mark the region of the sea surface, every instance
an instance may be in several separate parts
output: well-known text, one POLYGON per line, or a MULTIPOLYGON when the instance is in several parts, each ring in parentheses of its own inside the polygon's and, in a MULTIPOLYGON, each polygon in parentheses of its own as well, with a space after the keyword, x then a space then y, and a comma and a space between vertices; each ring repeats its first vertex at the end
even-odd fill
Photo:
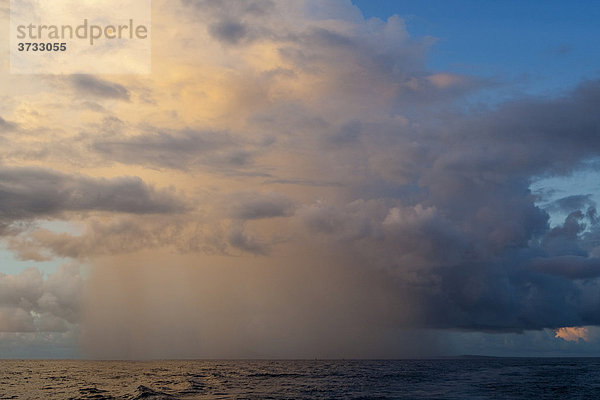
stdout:
POLYGON ((600 398, 600 358, 484 358, 479 359, 406 360, 390 361, 345 360, 329 361, 163 361, 137 362, 109 361, 58 361, 0 360, 0 399, 129 399, 404 399, 547 399, 564 398, 575 399, 600 398))

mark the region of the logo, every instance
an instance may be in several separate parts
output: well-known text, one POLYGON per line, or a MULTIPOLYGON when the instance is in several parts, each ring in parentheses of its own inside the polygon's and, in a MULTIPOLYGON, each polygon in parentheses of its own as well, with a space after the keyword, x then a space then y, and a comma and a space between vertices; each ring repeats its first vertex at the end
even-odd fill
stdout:
POLYGON ((151 72, 151 0, 11 0, 10 19, 10 59, 11 73, 28 74, 146 74, 151 72))

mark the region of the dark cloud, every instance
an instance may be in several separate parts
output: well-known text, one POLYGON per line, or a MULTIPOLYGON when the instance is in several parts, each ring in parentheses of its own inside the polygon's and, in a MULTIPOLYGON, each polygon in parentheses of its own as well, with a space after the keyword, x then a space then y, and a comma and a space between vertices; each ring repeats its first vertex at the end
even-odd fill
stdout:
POLYGON ((238 22, 232 21, 222 21, 209 27, 209 30, 212 36, 218 40, 230 44, 238 44, 248 35, 248 30, 245 25, 238 22))
POLYGON ((307 40, 312 42, 320 46, 331 48, 336 48, 345 47, 356 48, 357 44, 352 38, 335 32, 333 31, 321 28, 318 28, 311 32, 307 38, 307 40))
POLYGON ((600 258, 590 258, 579 256, 570 255, 568 256, 562 256, 551 258, 534 259, 532 262, 532 268, 539 272, 563 277, 571 279, 588 279, 600 277, 600 258))
POLYGON ((230 230, 228 240, 229 245, 235 249, 248 253, 259 255, 266 255, 268 252, 268 248, 266 244, 262 242, 254 236, 246 232, 245 225, 243 224, 235 224, 230 230))
POLYGON ((90 75, 73 75, 70 79, 73 86, 77 91, 85 95, 89 95, 104 98, 109 98, 130 101, 130 94, 128 89, 120 84, 101 79, 90 75))
POLYGON ((546 251, 547 255, 552 257, 557 256, 566 255, 585 256, 597 246, 596 237, 599 225, 595 215, 595 208, 591 208, 585 213, 579 210, 571 212, 565 219, 563 224, 552 228, 547 232, 541 240, 541 244, 546 251))
POLYGON ((303 186, 326 187, 330 187, 341 186, 341 184, 336 182, 323 182, 307 180, 295 179, 271 179, 264 182, 266 184, 271 184, 294 185, 303 186))
POLYGON ((253 0, 241 2, 228 0, 221 2, 216 2, 208 0, 191 1, 189 0, 180 0, 186 8, 191 8, 196 12, 202 15, 203 22, 207 22, 208 31, 212 38, 226 45, 236 45, 274 36, 272 31, 263 27, 262 21, 271 14, 276 7, 275 2, 268 0, 253 0))
POLYGON ((0 118, 0 132, 5 131, 11 131, 17 129, 17 125, 15 123, 8 121, 1 117, 0 118))
POLYGON ((165 214, 181 212, 187 208, 184 204, 173 192, 155 189, 136 177, 125 177, 108 179, 69 175, 53 171, 36 168, 5 168, 0 168, 0 218, 5 225, 17 221, 56 216, 63 212, 102 211, 138 214, 165 214))
POLYGON ((234 219, 245 220, 250 220, 290 216, 293 210, 293 201, 283 194, 273 192, 264 194, 247 192, 248 193, 240 193, 232 195, 229 201, 229 216, 234 219))
POLYGON ((447 145, 472 150, 472 154, 461 162, 468 163, 476 160, 488 171, 494 168, 505 174, 524 174, 528 176, 569 172, 585 161, 597 156, 600 145, 600 118, 594 111, 600 104, 600 81, 591 81, 582 84, 573 91, 559 98, 547 100, 537 99, 515 100, 500 106, 497 110, 483 114, 461 124, 463 131, 447 137, 455 142, 447 145), (470 140, 470 147, 465 146, 465 142, 459 144, 458 140, 470 140), (473 157, 481 157, 477 160, 473 157))
POLYGON ((211 0, 180 0, 182 4, 189 7, 193 7, 199 10, 205 11, 207 10, 214 15, 227 16, 235 15, 239 17, 248 16, 265 16, 275 8, 275 2, 271 0, 249 0, 242 2, 234 0, 222 0, 218 2, 211 0))
POLYGON ((359 121, 353 121, 341 127, 336 134, 331 137, 330 139, 333 145, 340 146, 342 145, 356 143, 360 137, 362 133, 363 127, 359 121))
MULTIPOLYGON (((349 195, 358 200, 344 203, 321 202, 299 208, 296 214, 312 237, 338 252, 350 253, 359 265, 367 265, 389 273, 397 289, 389 298, 416 305, 415 315, 399 325, 503 332, 599 324, 600 299, 593 293, 599 289, 598 236, 599 226, 594 203, 587 194, 564 197, 542 210, 529 186, 538 177, 570 173, 598 155, 600 119, 592 110, 600 106, 600 84, 588 81, 564 96, 553 99, 517 99, 488 110, 467 114, 441 114, 418 127, 399 126, 395 131, 372 124, 344 123, 330 138, 337 146, 328 147, 327 160, 343 161, 349 172, 357 165, 369 165, 371 185, 365 184, 364 176, 341 175, 352 183, 349 195), (562 224, 550 228, 548 212, 551 208, 568 214, 562 224)), ((326 172, 323 179, 332 177, 326 172)))
POLYGON ((85 101, 80 104, 81 109, 85 109, 100 113, 105 113, 108 111, 103 107, 95 102, 85 101))
POLYGON ((184 169, 200 165, 210 168, 224 170, 233 170, 243 168, 251 163, 253 154, 261 147, 244 139, 233 136, 226 132, 205 131, 188 129, 170 132, 161 131, 157 132, 151 129, 150 132, 131 137, 105 138, 94 140, 91 148, 101 154, 107 159, 127 164, 135 164, 148 165, 165 168, 184 169))

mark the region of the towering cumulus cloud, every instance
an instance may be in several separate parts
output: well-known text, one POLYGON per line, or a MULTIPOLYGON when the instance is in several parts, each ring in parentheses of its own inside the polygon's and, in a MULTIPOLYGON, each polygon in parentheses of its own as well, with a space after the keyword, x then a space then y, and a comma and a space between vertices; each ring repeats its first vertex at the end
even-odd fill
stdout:
POLYGON ((0 293, 0 331, 62 330, 65 324, 78 324, 84 354, 96 357, 389 357, 449 352, 444 343, 457 332, 510 334, 544 330, 546 341, 589 339, 594 325, 600 325, 600 233, 595 203, 587 191, 550 202, 529 187, 540 178, 567 175, 597 162, 600 144, 600 82, 589 81, 553 98, 520 97, 473 110, 465 105, 470 97, 499 83, 430 69, 425 64, 435 38, 409 36, 402 18, 365 19, 358 8, 343 0, 241 0, 205 1, 153 1, 153 74, 146 76, 11 77, 15 98, 0 102, 0 233, 14 254, 22 260, 71 259, 70 263, 92 264, 79 310, 57 282, 71 269, 63 269, 45 280, 34 270, 0 278, 0 286, 11 289, 0 293), (77 231, 59 231, 48 226, 58 220, 82 227, 77 231), (563 222, 551 225, 549 211, 567 215, 563 222))

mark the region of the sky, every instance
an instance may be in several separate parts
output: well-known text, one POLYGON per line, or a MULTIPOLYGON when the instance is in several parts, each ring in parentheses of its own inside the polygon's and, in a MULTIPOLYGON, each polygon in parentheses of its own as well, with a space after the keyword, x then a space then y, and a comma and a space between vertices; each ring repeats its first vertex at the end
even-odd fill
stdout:
MULTIPOLYGON (((600 7, 597 2, 521 1, 157 0, 152 1, 152 74, 11 75, 7 51, 0 56, 0 358, 106 358, 110 359, 197 358, 404 358, 473 354, 503 356, 600 356, 600 233, 598 168, 600 145, 600 55, 596 48, 600 7)), ((2 23, 8 22, 9 0, 0 0, 2 23)))

